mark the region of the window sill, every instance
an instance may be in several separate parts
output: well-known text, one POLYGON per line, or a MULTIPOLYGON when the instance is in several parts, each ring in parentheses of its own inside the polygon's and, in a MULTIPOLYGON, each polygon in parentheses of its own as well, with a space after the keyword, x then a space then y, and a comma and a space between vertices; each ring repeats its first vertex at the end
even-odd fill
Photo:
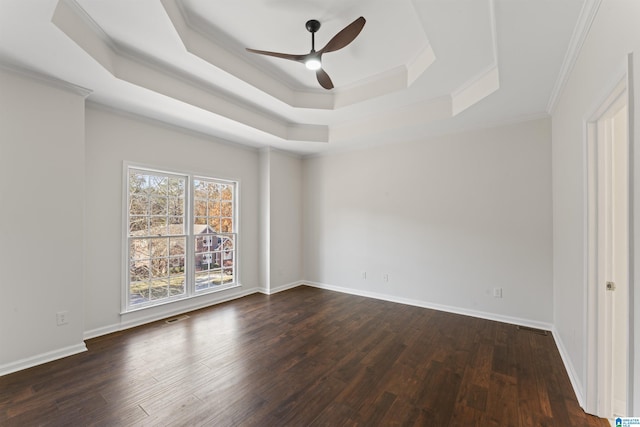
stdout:
MULTIPOLYGON (((120 316, 124 316, 145 311, 154 311, 171 312, 168 316, 174 315, 173 309, 169 310, 167 307, 182 306, 201 305, 201 301, 207 297, 213 295, 226 291, 243 287, 242 285, 235 283, 198 291, 195 295, 185 296, 180 296, 176 297, 152 304, 144 305, 137 307, 131 307, 120 312, 120 316)), ((211 303, 205 303, 205 306, 217 303, 215 301, 211 303)))

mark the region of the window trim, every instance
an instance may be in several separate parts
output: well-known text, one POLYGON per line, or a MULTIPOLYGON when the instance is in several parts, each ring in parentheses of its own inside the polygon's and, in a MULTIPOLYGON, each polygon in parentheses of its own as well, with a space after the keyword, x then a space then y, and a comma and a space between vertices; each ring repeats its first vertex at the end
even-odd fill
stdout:
POLYGON ((240 180, 234 179, 207 176, 206 174, 159 167, 141 163, 124 161, 122 172, 122 201, 121 210, 122 220, 121 227, 122 233, 121 256, 121 315, 186 300, 191 300, 218 292, 240 287, 240 229, 239 218, 240 180), (186 241, 185 260, 185 294, 172 296, 151 302, 144 303, 133 306, 130 304, 129 261, 129 214, 128 210, 129 192, 129 174, 131 170, 177 176, 185 178, 185 184, 184 229, 186 241), (225 235, 234 234, 234 249, 235 253, 233 263, 234 280, 230 283, 206 289, 196 290, 195 277, 195 241, 196 237, 194 233, 194 179, 201 179, 234 186, 233 194, 232 233, 219 233, 225 235))
MULTIPOLYGON (((231 216, 232 222, 232 230, 228 232, 219 231, 218 236, 233 236, 233 249, 234 255, 232 268, 234 273, 234 280, 227 286, 222 285, 218 288, 210 288, 199 290, 196 287, 195 277, 197 272, 194 264, 196 256, 195 251, 196 236, 194 228, 195 224, 195 212, 192 211, 189 220, 190 233, 189 236, 192 240, 189 247, 192 252, 192 257, 188 259, 194 268, 190 272, 192 275, 192 279, 186 278, 193 287, 193 295, 199 295, 235 287, 232 285, 238 282, 237 276, 238 268, 238 248, 237 244, 238 240, 237 223, 237 198, 238 182, 225 179, 206 177, 199 174, 195 174, 190 176, 191 203, 190 207, 194 208, 196 199, 195 194, 195 180, 204 180, 224 185, 233 185, 232 210, 231 216)), ((220 250, 221 256, 226 251, 220 250)))

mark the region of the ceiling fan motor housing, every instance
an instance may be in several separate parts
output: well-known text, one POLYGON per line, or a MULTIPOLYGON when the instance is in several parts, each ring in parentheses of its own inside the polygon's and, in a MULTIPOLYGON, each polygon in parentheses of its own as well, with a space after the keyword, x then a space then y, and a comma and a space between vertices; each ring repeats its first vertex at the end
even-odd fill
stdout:
POLYGON ((318 82, 324 88, 328 90, 333 89, 334 86, 328 74, 322 68, 321 58, 324 53, 333 52, 343 48, 352 42, 358 35, 367 21, 361 16, 337 33, 323 48, 318 51, 315 50, 315 33, 319 30, 321 25, 319 21, 314 19, 306 21, 305 28, 310 32, 312 37, 311 50, 307 55, 299 55, 274 52, 251 49, 247 48, 246 50, 253 53, 285 59, 303 63, 309 69, 315 71, 318 82))

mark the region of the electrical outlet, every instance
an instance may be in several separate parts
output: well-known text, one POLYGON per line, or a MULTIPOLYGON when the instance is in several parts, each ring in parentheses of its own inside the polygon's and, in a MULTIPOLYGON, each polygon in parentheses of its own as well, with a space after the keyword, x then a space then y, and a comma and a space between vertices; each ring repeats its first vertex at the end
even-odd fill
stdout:
POLYGON ((66 311, 62 311, 56 313, 57 326, 60 326, 68 324, 68 312, 66 311))
POLYGON ((366 280, 367 276, 367 273, 366 272, 362 272, 361 275, 362 279, 366 280))
POLYGON ((384 282, 388 282, 389 280, 389 276, 388 274, 384 274, 383 276, 383 280, 384 282))
POLYGON ((502 288, 493 288, 493 296, 496 298, 502 298, 502 288))

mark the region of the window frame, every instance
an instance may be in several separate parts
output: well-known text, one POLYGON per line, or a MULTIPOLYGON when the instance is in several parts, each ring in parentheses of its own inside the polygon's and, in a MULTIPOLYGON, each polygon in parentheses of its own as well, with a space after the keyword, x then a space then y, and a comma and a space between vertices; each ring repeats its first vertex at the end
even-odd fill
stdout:
MULTIPOLYGON (((219 253, 221 260, 225 256, 228 251, 224 249, 224 239, 230 239, 233 243, 233 247, 230 251, 233 253, 231 269, 233 272, 233 280, 228 284, 212 285, 204 289, 198 289, 198 285, 196 277, 198 272, 202 273, 202 270, 198 271, 196 263, 197 255, 196 250, 197 238, 201 233, 195 234, 196 218, 203 218, 202 216, 197 216, 194 208, 188 224, 192 227, 191 234, 193 240, 190 247, 193 252, 193 256, 190 260, 193 267, 192 272, 193 276, 189 283, 193 283, 195 294, 209 293, 211 291, 226 289, 233 286, 234 282, 237 282, 237 256, 238 252, 237 245, 238 240, 237 225, 237 193, 238 185, 237 181, 232 181, 223 179, 206 177, 199 175, 192 175, 190 188, 192 192, 192 202, 191 207, 195 208, 195 204, 198 199, 195 193, 195 181, 198 180, 211 182, 220 185, 228 185, 232 186, 232 195, 231 199, 232 207, 231 217, 226 217, 231 219, 232 223, 231 231, 220 231, 216 233, 208 233, 203 235, 206 236, 222 236, 221 243, 223 246, 218 251, 201 253, 202 255, 219 253)), ((218 267, 221 278, 224 276, 224 265, 219 265, 218 267)), ((222 229, 222 220, 225 216, 221 215, 217 216, 220 221, 220 226, 222 229)), ((221 197, 218 202, 222 204, 225 200, 221 197)), ((209 218, 209 216, 205 216, 204 218, 209 218)))
MULTIPOLYGON (((239 220, 239 192, 240 184, 239 180, 214 177, 207 176, 203 174, 162 168, 124 161, 123 165, 122 220, 122 256, 121 313, 123 314, 200 297, 240 286, 239 275, 239 220), (131 304, 130 261, 130 221, 129 202, 130 198, 129 181, 131 171, 175 177, 185 178, 184 205, 184 235, 167 235, 161 237, 177 237, 184 236, 186 245, 184 257, 185 290, 183 294, 170 296, 135 304, 131 304), (195 193, 194 184, 196 180, 202 180, 232 187, 232 195, 231 232, 220 232, 215 234, 224 236, 231 235, 233 241, 232 280, 227 283, 222 283, 198 290, 195 281, 196 274, 195 253, 196 236, 195 231, 195 193)), ((222 250, 221 256, 225 255, 222 250)))

